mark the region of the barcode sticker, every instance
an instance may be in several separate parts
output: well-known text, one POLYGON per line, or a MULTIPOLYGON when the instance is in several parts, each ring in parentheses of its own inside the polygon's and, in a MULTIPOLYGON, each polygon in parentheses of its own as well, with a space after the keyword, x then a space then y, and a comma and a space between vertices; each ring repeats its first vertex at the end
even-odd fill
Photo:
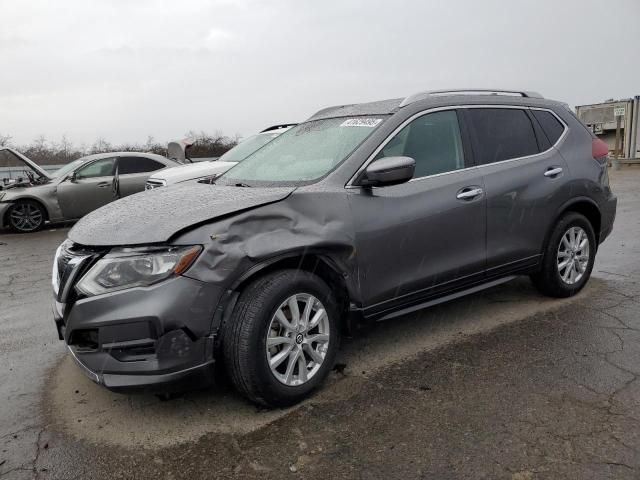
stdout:
POLYGON ((367 127, 372 128, 377 126, 382 120, 377 118, 353 118, 344 121, 339 127, 367 127))

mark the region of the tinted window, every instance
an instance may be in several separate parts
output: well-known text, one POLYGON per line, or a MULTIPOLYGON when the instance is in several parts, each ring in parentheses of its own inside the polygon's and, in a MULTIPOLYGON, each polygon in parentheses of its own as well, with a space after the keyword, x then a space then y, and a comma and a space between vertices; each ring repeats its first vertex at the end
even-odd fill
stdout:
POLYGON ((536 154, 539 150, 531 120, 525 111, 520 109, 490 108, 471 109, 467 111, 472 124, 476 148, 477 160, 479 164, 486 164, 536 154))
POLYGON ((113 176, 113 171, 115 159, 113 158, 107 158, 105 159, 98 160, 86 166, 79 168, 76 172, 77 178, 91 178, 107 176, 113 176))
POLYGON ((406 126, 394 137, 387 144, 379 153, 376 158, 395 156, 407 156, 413 158, 416 162, 414 178, 428 176, 464 168, 464 156, 461 136, 456 111, 442 111, 424 115, 414 120, 406 126))
POLYGON ((118 174, 129 174, 151 172, 161 169, 166 166, 161 163, 145 157, 120 157, 118 163, 118 174))
POLYGON ((564 131, 564 127, 560 121, 551 113, 547 111, 535 110, 531 110, 532 113, 541 126, 544 132, 552 145, 556 143, 564 131))

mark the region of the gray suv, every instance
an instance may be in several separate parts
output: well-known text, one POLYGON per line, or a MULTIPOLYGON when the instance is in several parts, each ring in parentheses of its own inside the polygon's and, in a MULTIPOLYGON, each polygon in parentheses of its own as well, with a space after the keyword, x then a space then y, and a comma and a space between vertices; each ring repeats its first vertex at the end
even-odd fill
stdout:
POLYGON ((513 279, 516 275, 528 275, 544 294, 567 298, 581 290, 589 279, 598 247, 612 230, 617 202, 609 187, 606 149, 563 103, 547 100, 531 92, 478 91, 427 91, 406 98, 326 108, 271 142, 212 182, 178 185, 137 194, 110 204, 79 220, 57 252, 53 271, 54 312, 58 333, 81 368, 93 380, 112 390, 167 390, 212 381, 214 364, 224 365, 234 386, 252 401, 272 407, 299 402, 323 381, 332 367, 343 331, 359 319, 389 319, 513 279))

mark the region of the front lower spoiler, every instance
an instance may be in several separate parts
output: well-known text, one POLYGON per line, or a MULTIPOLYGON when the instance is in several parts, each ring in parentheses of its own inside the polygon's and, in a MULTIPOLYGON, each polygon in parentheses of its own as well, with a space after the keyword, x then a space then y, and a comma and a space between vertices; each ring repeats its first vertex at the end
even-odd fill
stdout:
POLYGON ((78 357, 73 347, 67 346, 70 355, 83 374, 93 382, 103 386, 112 391, 119 392, 145 391, 166 393, 166 392, 190 389, 196 386, 200 387, 210 385, 214 377, 215 360, 210 360, 201 364, 173 372, 161 374, 130 375, 122 374, 97 373, 88 368, 78 357))

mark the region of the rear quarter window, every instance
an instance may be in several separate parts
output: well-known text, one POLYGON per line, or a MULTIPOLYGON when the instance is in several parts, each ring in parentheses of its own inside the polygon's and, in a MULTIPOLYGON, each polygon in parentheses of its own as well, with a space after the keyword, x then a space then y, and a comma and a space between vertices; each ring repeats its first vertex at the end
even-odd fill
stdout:
POLYGON ((151 172, 156 171, 165 167, 166 166, 161 163, 146 157, 123 157, 119 158, 118 171, 119 174, 131 174, 151 172))
POLYGON ((553 114, 547 111, 537 110, 531 110, 532 114, 539 123, 548 139, 551 145, 555 144, 563 134, 565 127, 553 114))

